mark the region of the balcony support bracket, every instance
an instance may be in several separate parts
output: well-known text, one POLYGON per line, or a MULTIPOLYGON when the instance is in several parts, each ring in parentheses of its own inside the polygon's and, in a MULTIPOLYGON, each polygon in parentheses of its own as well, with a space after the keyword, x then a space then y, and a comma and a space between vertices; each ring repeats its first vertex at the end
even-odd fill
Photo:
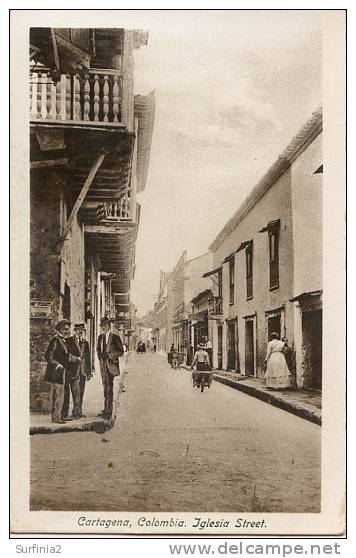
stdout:
POLYGON ((92 183, 97 172, 102 164, 105 157, 105 153, 100 153, 95 159, 87 177, 82 188, 74 205, 70 215, 64 228, 63 234, 61 238, 61 242, 65 241, 70 230, 81 206, 92 183))

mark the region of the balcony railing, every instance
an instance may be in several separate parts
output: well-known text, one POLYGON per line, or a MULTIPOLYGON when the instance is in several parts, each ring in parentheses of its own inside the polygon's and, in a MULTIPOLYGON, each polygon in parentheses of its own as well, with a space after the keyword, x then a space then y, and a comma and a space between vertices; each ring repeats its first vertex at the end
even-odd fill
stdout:
POLYGON ((128 220, 131 218, 130 213, 130 202, 129 197, 126 195, 119 200, 114 202, 107 202, 103 204, 105 212, 105 219, 111 221, 128 220))
POLYGON ((123 78, 120 72, 114 71, 93 69, 83 76, 67 74, 62 74, 58 82, 54 83, 48 71, 30 72, 30 114, 31 120, 65 121, 72 121, 111 125, 123 123, 123 78))
POLYGON ((223 311, 222 297, 212 297, 209 302, 209 306, 208 311, 210 315, 222 315, 223 311))

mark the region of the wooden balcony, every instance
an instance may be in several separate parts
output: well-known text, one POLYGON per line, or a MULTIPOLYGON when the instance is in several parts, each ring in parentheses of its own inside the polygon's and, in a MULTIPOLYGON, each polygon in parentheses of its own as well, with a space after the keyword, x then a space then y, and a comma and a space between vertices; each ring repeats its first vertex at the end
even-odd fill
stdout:
POLYGON ((105 127, 127 126, 127 118, 128 96, 125 92, 123 73, 115 70, 106 70, 92 69, 83 75, 62 74, 59 81, 55 84, 48 70, 30 72, 30 121, 43 121, 53 124, 68 123, 84 125, 91 125, 105 127))

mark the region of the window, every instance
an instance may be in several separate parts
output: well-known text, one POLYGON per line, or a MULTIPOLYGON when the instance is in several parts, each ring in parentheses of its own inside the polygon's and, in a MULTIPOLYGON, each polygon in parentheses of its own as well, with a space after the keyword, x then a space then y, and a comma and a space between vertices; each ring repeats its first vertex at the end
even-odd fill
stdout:
POLYGON ((247 299, 251 299, 253 296, 253 244, 251 241, 247 246, 245 250, 246 264, 246 293, 247 299))
POLYGON ((269 237, 269 256, 270 278, 270 289, 275 289, 279 287, 279 227, 275 227, 268 230, 269 237))
POLYGON ((229 301, 230 305, 234 304, 234 295, 235 275, 235 261, 232 257, 229 261, 229 301))

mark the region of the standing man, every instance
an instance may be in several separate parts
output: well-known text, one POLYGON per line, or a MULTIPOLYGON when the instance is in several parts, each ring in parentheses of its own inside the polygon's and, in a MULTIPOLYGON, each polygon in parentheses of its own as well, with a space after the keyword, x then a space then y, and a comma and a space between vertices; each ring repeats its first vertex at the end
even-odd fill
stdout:
POLYGON ((69 354, 66 341, 70 333, 70 322, 67 320, 62 320, 57 323, 55 328, 57 332, 54 337, 50 340, 45 356, 47 364, 44 380, 52 384, 52 412, 51 414, 52 422, 61 424, 65 423, 63 409, 65 384, 65 380, 69 363, 69 354))
POLYGON ((119 357, 123 355, 124 351, 120 337, 111 331, 111 324, 109 318, 105 317, 101 321, 102 334, 98 338, 97 352, 99 360, 104 392, 104 410, 98 414, 103 418, 109 421, 112 417, 113 407, 113 390, 114 378, 120 374, 119 363, 119 357))
POLYGON ((86 381, 91 378, 91 361, 90 350, 88 342, 84 337, 85 333, 85 323, 78 323, 74 325, 74 335, 67 340, 67 346, 70 353, 71 354, 81 359, 79 363, 75 366, 70 364, 69 368, 73 368, 73 380, 71 381, 71 385, 73 401, 73 418, 76 419, 82 417, 82 405, 86 381))

